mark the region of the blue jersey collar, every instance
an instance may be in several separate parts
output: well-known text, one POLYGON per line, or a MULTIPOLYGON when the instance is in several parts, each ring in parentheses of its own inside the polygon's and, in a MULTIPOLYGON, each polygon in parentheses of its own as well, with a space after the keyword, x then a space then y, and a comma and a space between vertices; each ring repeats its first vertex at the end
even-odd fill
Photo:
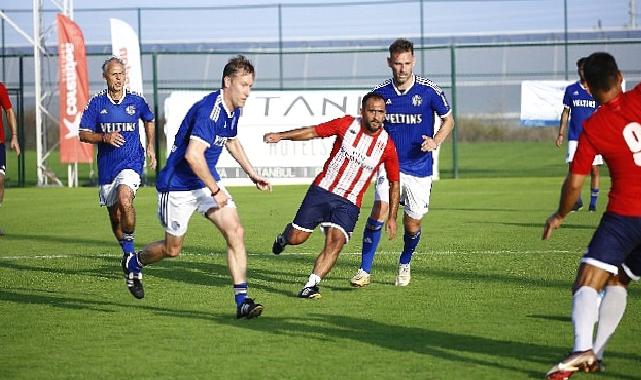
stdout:
POLYGON ((121 104, 123 102, 127 95, 127 89, 125 88, 123 88, 123 95, 121 99, 119 100, 115 100, 110 97, 109 91, 107 88, 106 93, 106 95, 109 100, 112 104, 117 105, 121 104))

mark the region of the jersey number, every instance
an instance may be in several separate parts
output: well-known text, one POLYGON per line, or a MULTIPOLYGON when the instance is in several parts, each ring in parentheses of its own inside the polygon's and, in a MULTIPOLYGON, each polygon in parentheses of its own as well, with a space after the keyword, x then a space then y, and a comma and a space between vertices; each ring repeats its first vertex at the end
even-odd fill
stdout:
POLYGON ((636 166, 641 166, 641 123, 633 122, 626 125, 623 130, 623 136, 630 150, 633 154, 634 161, 636 166))

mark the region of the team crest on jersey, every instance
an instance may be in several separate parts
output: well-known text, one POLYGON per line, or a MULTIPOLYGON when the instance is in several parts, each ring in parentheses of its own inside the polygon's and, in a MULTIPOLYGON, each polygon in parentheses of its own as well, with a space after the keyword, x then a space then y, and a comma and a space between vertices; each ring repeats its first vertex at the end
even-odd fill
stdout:
POLYGON ((130 105, 124 110, 130 115, 134 115, 136 113, 136 109, 134 105, 130 105))
POLYGON ((416 95, 412 97, 412 103, 415 107, 419 107, 422 103, 423 100, 422 100, 421 96, 417 95, 416 95))

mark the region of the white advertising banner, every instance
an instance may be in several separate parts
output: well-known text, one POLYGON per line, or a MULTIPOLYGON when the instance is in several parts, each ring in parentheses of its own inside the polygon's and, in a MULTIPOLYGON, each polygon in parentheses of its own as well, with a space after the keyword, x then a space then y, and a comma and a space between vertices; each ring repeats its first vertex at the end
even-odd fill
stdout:
POLYGON ((521 124, 525 126, 558 126, 563 108, 563 97, 567 86, 576 81, 522 81, 521 90, 521 124))
MULTIPOLYGON (((111 28, 112 50, 113 55, 120 58, 125 64, 127 75, 126 87, 138 93, 142 96, 143 92, 143 86, 141 62, 140 50, 138 36, 131 26, 122 20, 111 18, 110 21, 111 28)), ((139 126, 140 138, 144 149, 146 149, 146 134, 142 122, 139 122, 139 126)))
MULTIPOLYGON (((355 116, 360 115, 360 102, 366 90, 342 90, 302 91, 292 90, 290 91, 253 91, 243 109, 238 128, 238 136, 251 162, 260 174, 269 179, 275 184, 309 184, 320 171, 330 152, 334 138, 318 139, 303 142, 283 141, 276 144, 264 144, 261 137, 266 133, 280 131, 314 125, 349 114, 355 116)), ((210 92, 200 91, 174 91, 165 101, 165 131, 168 147, 172 147, 175 134, 190 107, 210 92)), ((233 185, 251 185, 242 169, 227 152, 220 157, 217 167, 226 184, 233 185)))

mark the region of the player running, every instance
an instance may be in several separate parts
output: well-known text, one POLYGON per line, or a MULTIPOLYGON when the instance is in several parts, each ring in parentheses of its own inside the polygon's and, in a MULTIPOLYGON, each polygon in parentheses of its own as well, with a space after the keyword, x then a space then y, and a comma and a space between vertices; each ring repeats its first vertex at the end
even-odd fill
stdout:
POLYGON ((255 77, 254 66, 244 56, 240 55, 229 60, 223 70, 222 89, 213 92, 194 104, 188 112, 178 130, 166 165, 160 173, 157 181, 158 199, 158 216, 165 231, 165 239, 151 243, 128 260, 126 270, 138 279, 137 287, 142 294, 142 267, 180 254, 191 216, 195 210, 213 223, 222 234, 227 244, 227 262, 232 281, 236 307, 236 317, 251 319, 261 315, 264 307, 248 297, 247 270, 247 258, 244 240, 244 233, 234 201, 224 186, 215 167, 224 146, 240 165, 259 190, 271 190, 271 184, 264 178, 258 175, 250 163, 240 142, 237 138, 237 130, 241 109, 249 96, 255 77))
MULTIPOLYGON (((384 127, 391 137, 397 149, 400 165, 400 201, 404 208, 404 247, 399 259, 399 265, 395 285, 400 286, 408 286, 411 278, 410 263, 421 236, 421 220, 428 211, 432 182, 433 152, 447 138, 454 126, 454 120, 451 109, 441 88, 430 80, 413 74, 413 70, 416 62, 412 42, 403 39, 399 39, 390 45, 388 63, 394 77, 376 87, 373 91, 385 98, 386 114, 384 127), (434 134, 434 113, 443 121, 440 130, 434 134)), ((381 237, 381 227, 390 207, 388 193, 389 189, 385 170, 380 170, 376 180, 375 199, 371 214, 367 221, 363 234, 361 267, 350 281, 353 286, 361 287, 370 284, 370 275, 376 250, 381 237)))
MULTIPOLYGON (((579 137, 583 129, 584 122, 596 109, 599 105, 598 103, 587 90, 583 70, 583 66, 586 58, 582 57, 577 62, 578 72, 580 80, 571 85, 566 88, 563 100, 564 109, 561 116, 559 131, 558 137, 555 142, 557 147, 561 146, 564 136, 564 132, 568 124, 569 118, 568 141, 568 150, 566 160, 568 164, 572 162, 577 146, 579 137)), ((589 211, 595 212, 599 193, 599 165, 604 164, 601 155, 596 155, 591 170, 591 195, 589 207, 589 211)), ((573 210, 577 211, 583 208, 583 203, 580 196, 575 204, 573 210)))
POLYGON ((378 167, 383 164, 388 174, 389 187, 388 202, 392 205, 388 214, 386 228, 391 240, 396 236, 396 218, 399 200, 399 176, 398 159, 394 145, 388 133, 382 128, 385 115, 385 101, 381 95, 369 92, 362 100, 361 118, 348 116, 310 127, 281 132, 264 134, 265 143, 276 143, 282 140, 304 141, 319 137, 337 136, 330 154, 321 173, 317 176, 308 191, 292 223, 288 224, 283 232, 276 237, 272 250, 274 254, 280 254, 288 244, 295 245, 304 243, 319 224, 325 233, 325 246, 316 260, 312 273, 298 296, 302 298, 312 299, 320 297, 318 285, 333 267, 344 245, 348 242, 358 219, 362 198, 370 182, 378 167))
POLYGON ((601 153, 609 169, 612 183, 608 205, 581 261, 573 288, 572 318, 574 330, 574 346, 572 352, 546 373, 547 379, 554 380, 566 379, 579 370, 594 372, 600 370, 604 350, 608 340, 617 327, 624 313, 627 299, 627 287, 631 279, 638 280, 641 276, 641 85, 637 85, 633 90, 623 93, 621 85, 623 79, 614 58, 609 53, 594 53, 588 57, 584 65, 584 73, 589 91, 601 105, 585 123, 576 152, 563 186, 558 210, 547 219, 544 230, 543 239, 549 239, 554 229, 559 228, 579 197, 583 183, 590 170, 595 156, 601 153), (599 292, 606 287, 600 307, 597 308, 599 292), (598 320, 597 334, 593 342, 593 329, 598 320))
MULTIPOLYGON (((145 151, 140 140, 139 127, 139 120, 143 120, 147 142, 148 165, 155 169, 156 161, 153 143, 154 139, 154 116, 144 98, 138 94, 126 88, 126 70, 123 61, 117 57, 110 57, 102 65, 103 75, 108 88, 96 94, 88 103, 82 115, 79 128, 79 137, 82 142, 96 144, 98 148, 97 159, 99 182, 99 205, 107 207, 113 233, 120 245, 123 253, 122 263, 135 252, 134 242, 136 215, 133 201, 140 184, 145 158, 145 151)), ((134 283, 136 280, 125 273, 125 280, 130 291, 135 293, 134 283)))

